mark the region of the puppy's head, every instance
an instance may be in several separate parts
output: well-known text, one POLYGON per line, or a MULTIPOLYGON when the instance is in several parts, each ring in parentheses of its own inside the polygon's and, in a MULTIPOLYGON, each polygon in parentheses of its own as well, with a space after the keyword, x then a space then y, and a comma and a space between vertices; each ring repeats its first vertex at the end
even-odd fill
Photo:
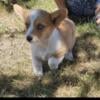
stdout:
POLYGON ((14 6, 14 10, 17 15, 23 20, 26 26, 26 38, 30 43, 33 39, 33 42, 37 40, 43 40, 48 39, 50 35, 51 35, 53 31, 59 24, 67 15, 67 11, 65 9, 61 9, 56 11, 52 13, 47 12, 43 10, 36 9, 29 11, 16 4, 14 6))

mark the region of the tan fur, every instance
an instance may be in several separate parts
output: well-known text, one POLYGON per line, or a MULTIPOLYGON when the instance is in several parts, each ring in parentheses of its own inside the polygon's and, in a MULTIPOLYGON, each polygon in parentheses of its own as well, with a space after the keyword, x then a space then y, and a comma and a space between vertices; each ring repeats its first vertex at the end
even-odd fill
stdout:
POLYGON ((68 50, 72 49, 73 45, 74 47, 75 39, 75 25, 70 19, 66 18, 66 19, 62 21, 58 27, 59 30, 62 36, 63 40, 67 45, 67 47, 70 49, 68 50))
POLYGON ((29 15, 30 11, 26 9, 24 9, 20 6, 16 4, 12 6, 14 7, 13 8, 15 12, 20 18, 20 19, 24 21, 27 20, 27 19, 29 15))
POLYGON ((34 25, 37 26, 40 24, 43 24, 45 27, 43 31, 40 31, 36 29, 36 31, 35 29, 33 34, 36 34, 41 40, 46 39, 49 37, 52 32, 52 31, 54 28, 53 24, 52 26, 51 18, 50 14, 49 14, 45 12, 44 11, 43 15, 39 16, 35 22, 34 25), (41 17, 42 16, 44 17, 41 17))
POLYGON ((66 52, 70 51, 73 47, 75 43, 75 33, 74 35, 75 31, 75 24, 69 19, 67 18, 64 20, 57 26, 59 30, 62 37, 62 42, 63 40, 62 47, 62 48, 55 52, 57 53, 53 54, 55 57, 59 58, 60 57, 66 52))

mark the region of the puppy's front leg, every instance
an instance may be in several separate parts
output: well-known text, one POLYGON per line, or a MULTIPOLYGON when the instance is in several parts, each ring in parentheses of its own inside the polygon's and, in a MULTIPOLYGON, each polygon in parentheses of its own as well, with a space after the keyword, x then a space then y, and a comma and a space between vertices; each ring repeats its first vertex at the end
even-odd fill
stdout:
POLYGON ((35 76, 40 78, 44 75, 43 74, 42 62, 38 59, 34 57, 32 59, 32 63, 33 71, 35 76))
POLYGON ((54 57, 50 57, 48 61, 48 64, 51 70, 55 70, 58 69, 59 65, 62 61, 64 58, 64 56, 63 56, 59 58, 54 57))

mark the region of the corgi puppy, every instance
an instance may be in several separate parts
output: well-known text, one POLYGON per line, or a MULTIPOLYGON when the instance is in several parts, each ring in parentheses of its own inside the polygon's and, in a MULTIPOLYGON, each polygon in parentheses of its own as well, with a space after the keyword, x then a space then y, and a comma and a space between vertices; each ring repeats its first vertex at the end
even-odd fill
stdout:
POLYGON ((16 4, 14 6, 14 10, 17 15, 23 20, 26 26, 26 37, 27 41, 31 44, 32 52, 32 63, 34 75, 39 77, 43 76, 43 70, 42 63, 43 61, 47 61, 50 68, 52 70, 58 69, 59 65, 63 60, 65 58, 71 60, 73 60, 73 57, 72 50, 75 43, 75 26, 74 22, 67 17, 67 13, 66 9, 60 9, 51 13, 47 12, 48 11, 38 9, 34 9, 29 11, 16 4))

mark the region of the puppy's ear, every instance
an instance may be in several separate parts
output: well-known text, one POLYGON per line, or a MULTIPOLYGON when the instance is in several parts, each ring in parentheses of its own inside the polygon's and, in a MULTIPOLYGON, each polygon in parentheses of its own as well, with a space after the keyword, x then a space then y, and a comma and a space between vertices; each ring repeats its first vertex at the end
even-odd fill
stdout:
POLYGON ((51 12, 51 17, 54 24, 57 25, 63 20, 67 17, 68 17, 68 13, 67 9, 61 8, 63 9, 60 9, 52 13, 51 12))
POLYGON ((21 7, 20 5, 16 4, 12 6, 14 7, 13 8, 15 12, 19 17, 21 20, 25 21, 27 18, 29 14, 29 11, 21 7))

